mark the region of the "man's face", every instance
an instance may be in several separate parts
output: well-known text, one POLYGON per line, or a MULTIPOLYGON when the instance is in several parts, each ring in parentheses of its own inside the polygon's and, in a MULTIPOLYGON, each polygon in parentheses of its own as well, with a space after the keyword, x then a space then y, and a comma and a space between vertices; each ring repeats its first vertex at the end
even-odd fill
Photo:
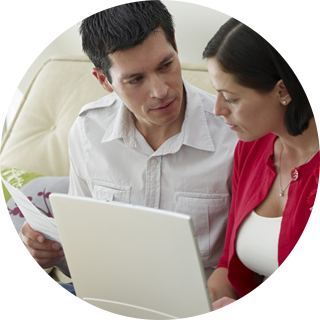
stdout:
POLYGON ((154 132, 161 127, 160 131, 166 127, 171 130, 175 127, 180 130, 184 117, 185 102, 184 95, 184 91, 181 74, 181 68, 177 53, 172 46, 167 40, 161 28, 157 32, 152 32, 148 38, 141 44, 127 50, 117 52, 110 55, 112 62, 110 73, 112 80, 112 85, 105 78, 104 88, 109 91, 115 91, 125 104, 128 109, 136 116, 136 126, 142 134, 150 132, 154 132))

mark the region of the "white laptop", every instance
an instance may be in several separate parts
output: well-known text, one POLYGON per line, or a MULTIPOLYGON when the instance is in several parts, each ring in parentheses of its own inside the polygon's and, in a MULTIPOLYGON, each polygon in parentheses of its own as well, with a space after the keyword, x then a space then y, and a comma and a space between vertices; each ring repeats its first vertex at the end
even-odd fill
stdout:
POLYGON ((191 218, 187 215, 175 213, 138 206, 59 194, 50 194, 50 200, 60 236, 77 296, 90 304, 116 314, 143 319, 170 319, 190 317, 210 312, 212 309, 201 259, 191 218))

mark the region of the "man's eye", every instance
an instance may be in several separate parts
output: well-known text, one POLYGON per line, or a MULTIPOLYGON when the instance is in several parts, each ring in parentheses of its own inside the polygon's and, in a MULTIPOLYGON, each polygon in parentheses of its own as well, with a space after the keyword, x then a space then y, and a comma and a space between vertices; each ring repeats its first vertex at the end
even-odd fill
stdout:
POLYGON ((138 77, 134 79, 129 82, 130 84, 134 84, 139 82, 142 77, 138 77))
POLYGON ((172 61, 169 62, 162 66, 162 69, 167 69, 172 63, 172 61))

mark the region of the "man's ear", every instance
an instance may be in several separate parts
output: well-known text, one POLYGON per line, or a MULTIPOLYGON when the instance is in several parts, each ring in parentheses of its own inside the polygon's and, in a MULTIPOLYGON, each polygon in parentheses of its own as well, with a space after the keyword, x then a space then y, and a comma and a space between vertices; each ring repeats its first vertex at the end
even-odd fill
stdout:
POLYGON ((96 78, 100 84, 105 90, 109 92, 113 92, 113 89, 108 80, 101 70, 97 68, 93 68, 92 71, 92 73, 96 78))
POLYGON ((282 105, 288 105, 292 100, 292 99, 282 79, 278 81, 276 85, 278 93, 279 101, 282 105))

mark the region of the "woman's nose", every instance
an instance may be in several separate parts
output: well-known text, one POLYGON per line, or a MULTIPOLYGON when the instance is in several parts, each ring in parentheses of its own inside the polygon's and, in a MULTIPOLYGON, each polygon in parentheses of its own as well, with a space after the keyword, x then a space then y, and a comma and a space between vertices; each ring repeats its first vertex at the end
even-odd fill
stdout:
POLYGON ((214 112, 215 115, 220 116, 225 116, 229 114, 230 114, 230 112, 228 106, 226 105, 227 103, 223 97, 221 93, 218 93, 216 101, 213 112, 214 112))

